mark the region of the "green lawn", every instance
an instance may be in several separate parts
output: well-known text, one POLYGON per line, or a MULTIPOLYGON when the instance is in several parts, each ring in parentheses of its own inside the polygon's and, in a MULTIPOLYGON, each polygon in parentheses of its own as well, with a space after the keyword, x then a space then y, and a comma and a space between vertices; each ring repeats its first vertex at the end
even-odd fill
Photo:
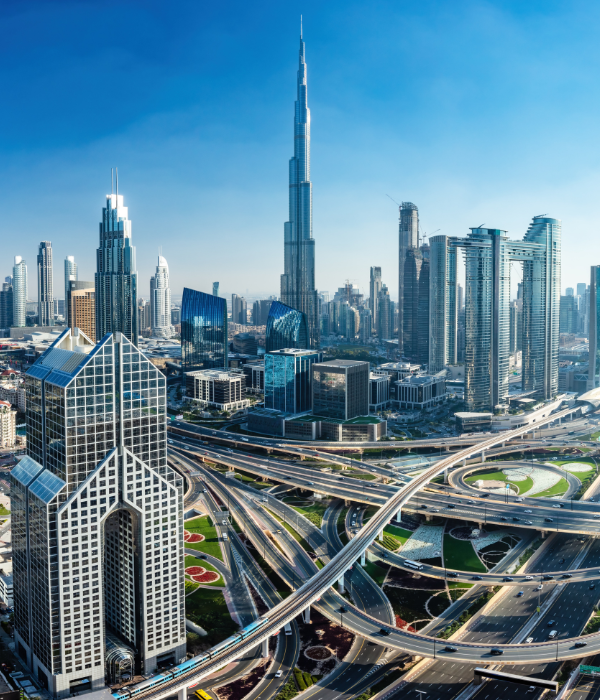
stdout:
POLYGON ((200 584, 189 580, 185 579, 185 594, 186 596, 194 591, 198 588, 200 584))
POLYGON ((218 590, 213 590, 206 588, 198 588, 194 593, 186 597, 186 617, 204 628, 209 634, 201 639, 211 646, 217 644, 230 636, 240 628, 231 618, 222 592, 218 590))
POLYGON ((388 571, 384 569, 375 563, 367 560, 363 568, 379 586, 382 586, 388 571))
POLYGON ((544 497, 548 498, 550 497, 564 494, 568 489, 568 483, 565 478, 561 478, 559 482, 550 488, 543 492, 532 495, 532 497, 544 497))
POLYGON ((308 499, 303 499, 296 497, 285 497, 283 500, 295 510, 306 517, 307 519, 318 527, 321 527, 323 516, 327 506, 323 503, 319 501, 315 501, 311 506, 297 506, 293 503, 299 501, 304 502, 308 499))
POLYGON ((400 543, 400 545, 404 545, 407 540, 412 536, 413 532, 405 529, 390 525, 386 525, 384 528, 384 533, 387 533, 400 543))
POLYGON ((219 587, 223 587, 225 583, 222 576, 218 570, 208 562, 202 559, 197 559, 195 556, 185 555, 184 566, 186 568, 190 566, 201 566, 208 570, 217 573, 220 578, 213 582, 204 584, 202 585, 207 585, 219 587))
POLYGON ((187 521, 184 525, 184 529, 191 533, 198 533, 204 535, 205 539, 199 543, 184 543, 184 548, 200 551, 213 556, 223 561, 223 557, 216 530, 209 516, 203 516, 187 521))
POLYGON ((487 572, 486 568, 481 561, 474 550, 471 542, 454 539, 450 534, 445 534, 443 552, 444 554, 445 566, 449 569, 478 572, 487 572))
POLYGON ((480 473, 474 474, 465 478, 465 482, 469 483, 473 483, 479 480, 489 480, 508 481, 513 486, 517 488, 519 495, 523 494, 533 487, 533 480, 529 477, 522 481, 512 481, 510 476, 505 475, 502 471, 493 470, 480 473))

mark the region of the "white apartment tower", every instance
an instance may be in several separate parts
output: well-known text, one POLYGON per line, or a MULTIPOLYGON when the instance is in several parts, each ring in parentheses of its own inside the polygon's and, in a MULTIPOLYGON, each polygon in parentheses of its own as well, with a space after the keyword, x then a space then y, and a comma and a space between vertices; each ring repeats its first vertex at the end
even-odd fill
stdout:
POLYGON ((37 259, 38 304, 38 325, 43 326, 50 326, 54 325, 54 303, 53 280, 53 269, 52 246, 50 241, 42 241, 39 245, 37 259))
POLYGON ((169 270, 167 260, 161 255, 159 255, 155 274, 150 281, 151 325, 153 337, 161 337, 168 338, 172 336, 174 332, 171 322, 171 291, 169 285, 169 270))
MULTIPOLYGON (((65 295, 64 297, 65 301, 65 310, 68 303, 70 287, 70 281, 78 281, 78 267, 76 262, 74 256, 66 256, 64 263, 64 273, 65 295)), ((65 313, 65 318, 68 318, 68 312, 65 313)))
POLYGON ((13 323, 15 327, 26 327, 27 300, 28 294, 27 271, 27 265, 25 260, 20 256, 15 256, 13 270, 13 323))
POLYGON ((49 694, 56 698, 103 688, 116 644, 122 657, 131 659, 131 673, 148 674, 162 662, 178 663, 185 659, 184 560, 183 537, 183 487, 181 478, 167 465, 166 436, 166 378, 121 332, 109 333, 96 345, 78 329, 67 329, 27 372, 27 454, 11 472, 13 559, 16 652, 49 694))

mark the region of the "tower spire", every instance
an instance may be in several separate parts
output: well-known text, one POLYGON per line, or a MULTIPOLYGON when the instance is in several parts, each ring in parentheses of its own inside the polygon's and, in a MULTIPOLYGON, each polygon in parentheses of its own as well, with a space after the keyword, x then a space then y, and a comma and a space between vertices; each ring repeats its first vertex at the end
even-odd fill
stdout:
POLYGON ((300 34, 300 38, 302 41, 303 36, 302 23, 302 16, 301 14, 300 21, 301 19, 300 34))

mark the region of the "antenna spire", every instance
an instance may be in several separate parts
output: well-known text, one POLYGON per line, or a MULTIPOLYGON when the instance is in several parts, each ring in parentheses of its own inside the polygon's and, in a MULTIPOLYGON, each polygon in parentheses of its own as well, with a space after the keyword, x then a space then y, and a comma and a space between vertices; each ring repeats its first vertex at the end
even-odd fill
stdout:
POLYGON ((302 40, 303 35, 302 22, 302 14, 301 17, 301 22, 300 37, 302 40))
POLYGON ((119 167, 115 168, 116 172, 116 203, 117 217, 118 215, 118 168, 119 167))
POLYGON ((111 196, 114 192, 114 181, 113 172, 113 168, 111 168, 111 196))

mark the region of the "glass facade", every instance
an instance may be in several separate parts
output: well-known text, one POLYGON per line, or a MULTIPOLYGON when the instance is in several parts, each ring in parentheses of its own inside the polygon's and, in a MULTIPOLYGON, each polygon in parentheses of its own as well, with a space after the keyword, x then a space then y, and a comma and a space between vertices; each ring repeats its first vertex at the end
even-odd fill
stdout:
POLYGON ((309 340, 307 319, 305 314, 280 302, 274 301, 271 305, 268 316, 266 330, 266 352, 284 349, 307 349, 309 345, 309 340))
POLYGON ((159 655, 177 663, 185 658, 185 636, 183 550, 183 480, 166 463, 166 379, 122 333, 107 334, 97 346, 76 330, 67 329, 26 374, 28 454, 11 473, 14 567, 15 585, 15 640, 18 653, 53 697, 69 696, 83 679, 93 691, 105 686, 105 635, 111 631, 131 647, 139 673, 154 672, 159 655))
POLYGON ((205 369, 228 368, 227 302, 224 298, 185 288, 182 299, 181 320, 182 363, 185 371, 205 369))
POLYGON ((510 241, 502 230, 476 228, 464 239, 437 236, 432 238, 432 264, 434 268, 430 284, 431 306, 430 326, 432 371, 439 371, 438 363, 450 355, 456 332, 456 315, 454 311, 456 288, 454 251, 459 247, 464 250, 466 279, 465 302, 465 398, 470 410, 488 410, 507 402, 511 345, 510 322, 510 267, 513 260, 523 264, 522 319, 519 330, 523 357, 523 390, 535 392, 541 399, 551 399, 558 392, 558 361, 560 282, 560 220, 534 216, 523 241, 510 241))
POLYGON ((335 360, 313 365, 313 414, 320 417, 341 420, 348 420, 358 416, 364 416, 369 414, 369 386, 370 366, 368 362, 341 360, 335 360))
POLYGON ((310 411, 312 406, 312 392, 311 388, 312 372, 312 365, 322 361, 322 354, 317 352, 287 349, 266 353, 265 358, 265 384, 264 388, 265 402, 265 408, 293 414, 310 411))
POLYGON ((53 281, 53 268, 52 247, 50 241, 42 241, 39 245, 37 259, 38 312, 38 325, 43 326, 50 326, 54 325, 54 304, 53 281))
POLYGON ((590 297, 589 324, 589 359, 588 382, 587 389, 590 390, 600 386, 600 340, 599 336, 600 328, 600 266, 591 266, 590 297))
POLYGON ((106 206, 102 211, 102 221, 100 225, 100 240, 97 252, 97 271, 95 277, 96 338, 101 339, 108 333, 121 332, 136 346, 138 341, 138 318, 136 256, 135 247, 131 245, 131 222, 128 218, 128 208, 123 205, 123 195, 112 194, 106 196, 106 206))
POLYGON ((318 293, 315 288, 315 244, 312 228, 312 184, 310 180, 310 111, 307 105, 307 72, 304 43, 300 37, 299 66, 297 76, 297 99, 295 103, 294 134, 294 155, 289 162, 289 221, 284 224, 284 272, 281 276, 281 299, 283 303, 304 313, 308 324, 308 344, 301 347, 318 348, 320 344, 319 309, 318 293))

